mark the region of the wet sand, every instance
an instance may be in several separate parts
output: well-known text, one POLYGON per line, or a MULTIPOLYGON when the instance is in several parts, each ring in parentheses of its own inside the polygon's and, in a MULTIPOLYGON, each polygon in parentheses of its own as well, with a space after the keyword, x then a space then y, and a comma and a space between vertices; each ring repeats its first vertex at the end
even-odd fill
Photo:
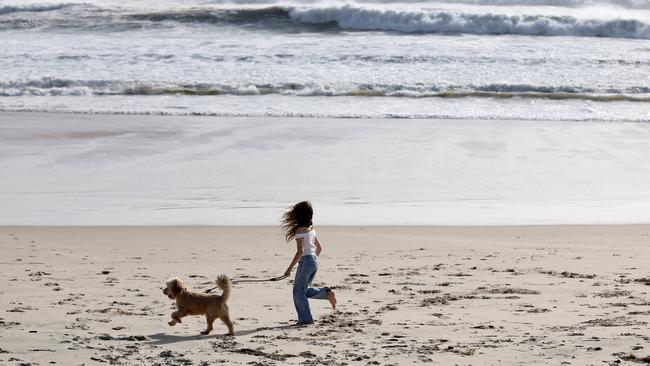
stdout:
POLYGON ((63 113, 4 113, 0 113, 0 225, 70 226, 105 225, 276 225, 287 206, 308 199, 314 206, 319 225, 517 225, 650 223, 650 124, 556 121, 287 118, 69 114, 63 113))

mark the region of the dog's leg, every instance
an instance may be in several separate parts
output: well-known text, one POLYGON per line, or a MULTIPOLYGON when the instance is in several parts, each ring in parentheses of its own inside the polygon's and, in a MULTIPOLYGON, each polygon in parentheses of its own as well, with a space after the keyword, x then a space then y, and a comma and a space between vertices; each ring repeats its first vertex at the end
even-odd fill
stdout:
POLYGON ((234 330, 233 324, 230 320, 229 315, 228 313, 224 313, 224 314, 220 316, 221 321, 227 326, 229 331, 228 334, 229 335, 235 335, 234 330))
POLYGON ((207 328, 206 330, 201 332, 202 335, 206 335, 210 333, 213 329, 213 323, 215 319, 214 317, 207 315, 206 314, 207 328))
POLYGON ((177 323, 182 323, 181 318, 187 315, 185 312, 178 311, 176 311, 171 314, 172 320, 167 323, 171 326, 173 326, 177 323))

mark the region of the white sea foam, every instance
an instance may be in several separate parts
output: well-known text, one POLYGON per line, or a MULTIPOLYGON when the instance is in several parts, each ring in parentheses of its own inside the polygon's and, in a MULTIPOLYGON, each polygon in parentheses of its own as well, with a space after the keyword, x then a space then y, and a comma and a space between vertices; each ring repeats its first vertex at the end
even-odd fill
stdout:
POLYGON ((292 19, 306 23, 317 24, 333 22, 346 29, 367 30, 379 30, 412 33, 458 33, 481 34, 515 34, 528 35, 561 36, 612 37, 650 39, 650 23, 643 17, 620 17, 616 15, 604 19, 563 15, 539 14, 534 10, 521 14, 515 14, 492 12, 486 12, 482 9, 403 9, 396 7, 389 8, 360 6, 356 4, 343 4, 326 6, 292 7, 288 9, 292 19))
POLYGON ((527 120, 532 121, 556 120, 614 122, 619 121, 650 122, 650 110, 645 103, 619 101, 615 102, 596 102, 588 100, 569 100, 510 98, 432 98, 424 100, 415 98, 370 97, 366 98, 350 97, 297 97, 289 95, 260 95, 256 96, 224 95, 219 97, 182 95, 178 96, 153 95, 149 96, 108 96, 99 98, 95 96, 10 97, 0 98, 0 111, 69 112, 91 114, 197 115, 205 116, 272 117, 362 118, 435 119, 527 120))
POLYGON ((381 3, 385 4, 402 3, 434 4, 439 3, 463 4, 478 5, 505 6, 542 6, 565 7, 576 7, 580 8, 593 7, 601 7, 606 6, 633 9, 650 9, 650 1, 646 0, 435 0, 431 1, 423 0, 364 0, 355 2, 362 3, 381 3))
MULTIPOLYGON (((356 0, 354 1, 344 1, 348 3, 365 4, 422 4, 427 5, 444 3, 478 5, 507 6, 543 6, 566 7, 597 7, 608 6, 633 9, 650 9, 650 0, 356 0)), ((263 5, 286 4, 286 1, 270 0, 211 0, 206 3, 213 5, 263 5)), ((344 2, 333 0, 294 0, 290 3, 297 4, 322 4, 344 2)))

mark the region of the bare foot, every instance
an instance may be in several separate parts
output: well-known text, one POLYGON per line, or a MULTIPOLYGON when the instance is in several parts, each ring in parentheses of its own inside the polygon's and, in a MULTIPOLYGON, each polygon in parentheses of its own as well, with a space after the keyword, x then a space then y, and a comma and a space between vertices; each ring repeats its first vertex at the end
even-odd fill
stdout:
POLYGON ((330 290, 327 295, 328 300, 335 311, 336 308, 337 300, 334 292, 330 290))

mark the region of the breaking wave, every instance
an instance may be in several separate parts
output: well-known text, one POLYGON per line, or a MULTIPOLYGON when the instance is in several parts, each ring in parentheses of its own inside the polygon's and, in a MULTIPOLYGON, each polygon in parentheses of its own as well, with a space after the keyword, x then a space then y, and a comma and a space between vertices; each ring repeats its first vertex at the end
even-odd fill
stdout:
MULTIPOLYGON (((607 6, 631 9, 650 9, 650 0, 357 0, 353 3, 362 4, 408 4, 412 3, 423 4, 434 4, 445 3, 475 5, 500 6, 543 6, 566 7, 582 7, 607 6)), ((278 0, 211 0, 210 4, 227 5, 263 5, 278 4, 278 0)), ((297 4, 317 4, 322 2, 311 0, 293 0, 292 3, 297 4)))
MULTIPOLYGON (((609 37, 643 39, 650 39, 650 17, 639 14, 646 10, 627 11, 622 13, 611 12, 605 17, 589 17, 585 15, 553 15, 532 7, 521 14, 517 14, 500 11, 493 6, 486 9, 479 7, 448 7, 432 6, 419 7, 374 5, 365 3, 316 3, 309 5, 295 2, 289 5, 248 6, 219 8, 212 7, 133 12, 122 9, 103 9, 84 4, 66 4, 35 6, 0 6, 0 29, 75 27, 96 30, 120 31, 159 25, 171 26, 175 24, 196 25, 228 25, 259 28, 276 31, 317 31, 334 29, 355 31, 387 31, 400 33, 506 35, 609 37), (71 7, 60 15, 40 16, 43 12, 57 11, 71 7)), ((630 7, 650 8, 650 1, 629 1, 623 2, 630 7)), ((470 3, 488 3, 493 5, 507 0, 464 0, 470 3)), ((534 0, 538 2, 553 4, 553 0, 534 0)), ((573 0, 585 4, 587 0, 573 0)), ((606 4, 615 4, 612 0, 606 4)))
POLYGON ((103 96, 126 95, 179 95, 202 96, 230 95, 249 96, 261 95, 324 96, 427 98, 463 98, 467 97, 556 99, 557 100, 572 99, 604 102, 613 101, 650 102, 650 87, 637 87, 622 89, 606 89, 600 90, 570 86, 541 86, 522 84, 467 85, 463 86, 452 85, 440 86, 434 85, 426 86, 375 84, 362 84, 344 87, 328 85, 289 83, 235 85, 205 84, 183 84, 175 85, 99 80, 84 81, 63 79, 44 78, 35 80, 23 81, 0 82, 0 96, 85 96, 90 95, 103 96))
POLYGON ((303 23, 313 24, 334 23, 343 29, 392 31, 407 33, 455 33, 500 35, 507 34, 549 36, 574 36, 631 38, 650 39, 650 25, 639 19, 580 19, 570 16, 534 15, 512 15, 489 13, 476 13, 442 10, 402 10, 360 7, 355 5, 342 5, 317 8, 293 8, 288 11, 290 18, 303 23))

